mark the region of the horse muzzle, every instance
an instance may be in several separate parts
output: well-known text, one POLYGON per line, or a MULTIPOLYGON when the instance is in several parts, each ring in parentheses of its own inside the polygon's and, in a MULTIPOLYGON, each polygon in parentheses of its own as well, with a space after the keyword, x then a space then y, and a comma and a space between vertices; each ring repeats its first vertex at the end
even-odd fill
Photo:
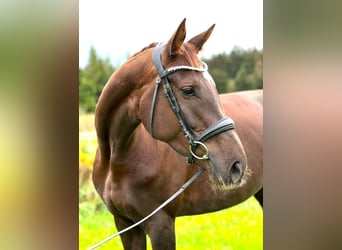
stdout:
POLYGON ((225 167, 220 168, 218 163, 217 164, 209 158, 208 163, 209 178, 214 187, 223 190, 231 190, 240 186, 244 183, 246 178, 248 175, 248 169, 246 164, 244 160, 240 159, 238 160, 234 160, 229 164, 225 167))

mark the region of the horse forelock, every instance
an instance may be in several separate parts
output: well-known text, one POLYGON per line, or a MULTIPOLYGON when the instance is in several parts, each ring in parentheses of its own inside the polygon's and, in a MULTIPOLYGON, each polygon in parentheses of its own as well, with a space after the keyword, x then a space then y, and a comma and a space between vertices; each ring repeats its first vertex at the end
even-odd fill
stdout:
POLYGON ((180 49, 175 56, 169 56, 165 59, 163 61, 166 65, 175 66, 179 66, 183 65, 184 66, 188 66, 200 68, 201 66, 201 61, 200 61, 196 52, 193 47, 185 43, 185 44, 182 45, 180 49))
POLYGON ((187 44, 184 44, 183 47, 183 54, 186 61, 191 65, 188 66, 197 67, 201 67, 201 61, 200 61, 197 53, 192 46, 187 46, 187 44))

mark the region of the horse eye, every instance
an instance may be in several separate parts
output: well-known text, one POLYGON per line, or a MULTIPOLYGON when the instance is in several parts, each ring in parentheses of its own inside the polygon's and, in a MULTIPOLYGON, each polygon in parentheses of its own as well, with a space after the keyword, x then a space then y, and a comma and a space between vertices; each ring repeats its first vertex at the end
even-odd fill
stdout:
POLYGON ((189 96, 193 96, 195 95, 194 88, 192 86, 188 86, 186 87, 185 87, 181 89, 184 95, 189 96))

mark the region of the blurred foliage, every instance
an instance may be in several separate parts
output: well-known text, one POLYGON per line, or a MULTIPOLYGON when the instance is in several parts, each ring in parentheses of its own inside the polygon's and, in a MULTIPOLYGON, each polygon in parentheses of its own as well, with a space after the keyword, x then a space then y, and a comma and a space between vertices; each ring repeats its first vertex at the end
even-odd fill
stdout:
POLYGON ((223 53, 213 56, 209 59, 204 59, 208 65, 209 71, 211 75, 215 81, 219 93, 224 93, 244 90, 257 89, 263 89, 263 51, 259 51, 255 49, 249 50, 244 50, 238 47, 234 47, 230 54, 223 53))
POLYGON ((97 101, 105 84, 111 75, 115 70, 110 61, 109 58, 101 59, 97 54, 95 48, 91 47, 90 52, 89 61, 84 69, 79 69, 79 104, 81 112, 94 112, 97 101))
MULTIPOLYGON (((263 52, 255 49, 245 50, 239 47, 234 47, 232 51, 228 54, 224 53, 214 55, 210 58, 204 60, 208 64, 209 72, 215 81, 219 93, 223 93, 253 89, 263 89, 263 52)), ((79 97, 80 113, 89 113, 94 112, 97 100, 105 84, 115 69, 110 62, 108 58, 102 59, 97 55, 96 50, 92 47, 90 50, 89 62, 85 68, 79 70, 79 97)))

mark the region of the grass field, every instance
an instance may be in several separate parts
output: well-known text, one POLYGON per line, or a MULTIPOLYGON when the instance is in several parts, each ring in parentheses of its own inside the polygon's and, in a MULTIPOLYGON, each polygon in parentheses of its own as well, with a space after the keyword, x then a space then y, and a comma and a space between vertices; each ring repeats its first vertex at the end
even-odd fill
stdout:
MULTIPOLYGON (((243 203, 231 208, 212 213, 194 216, 180 217, 176 219, 176 230, 177 250, 189 250, 193 249, 214 250, 240 250, 244 249, 253 250, 259 250, 263 249, 263 214, 262 210, 257 202, 254 198, 251 198, 243 203)), ((79 151, 80 165, 79 196, 79 249, 83 250, 101 241, 116 232, 113 219, 95 192, 90 178, 91 166, 93 160, 96 147, 96 138, 80 138, 80 147, 79 151)), ((93 115, 80 116, 80 132, 93 132, 93 115)), ((123 249, 121 243, 120 238, 114 238, 97 249, 123 249)), ((148 241, 148 249, 152 249, 149 240, 148 241)))

